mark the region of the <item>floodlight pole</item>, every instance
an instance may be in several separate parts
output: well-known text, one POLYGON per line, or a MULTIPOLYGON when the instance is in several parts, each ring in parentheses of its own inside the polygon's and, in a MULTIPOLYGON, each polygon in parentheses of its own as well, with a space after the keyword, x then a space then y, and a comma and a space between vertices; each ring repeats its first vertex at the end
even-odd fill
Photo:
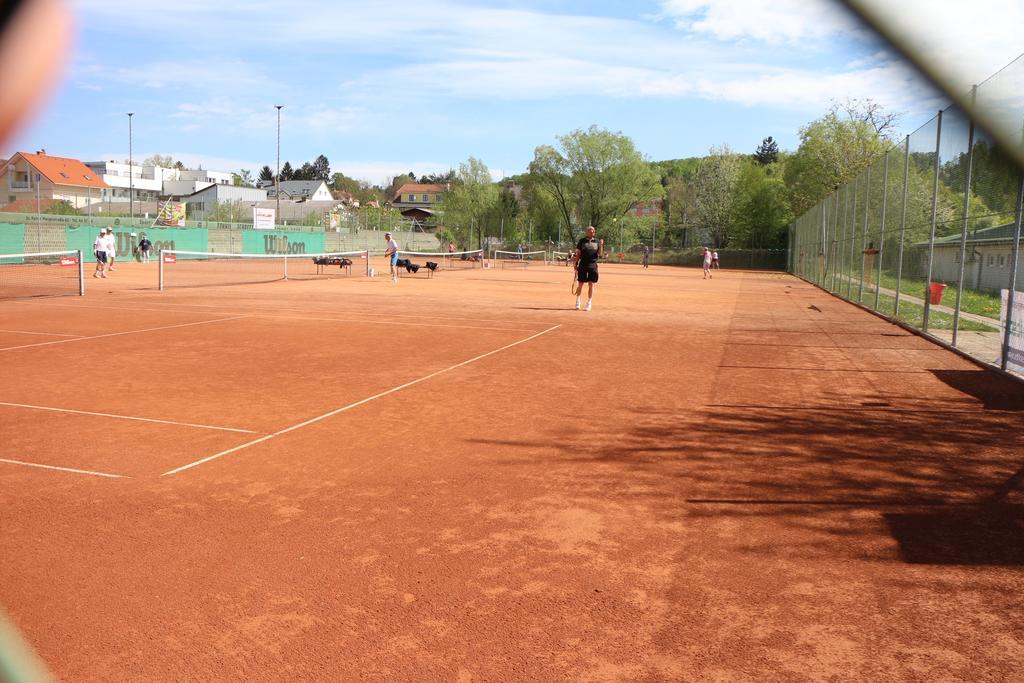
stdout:
POLYGON ((284 105, 275 105, 277 112, 277 171, 275 177, 276 211, 275 222, 276 225, 280 220, 280 133, 281 111, 284 105))
POLYGON ((133 170, 132 139, 132 122, 133 112, 127 112, 129 127, 129 188, 130 210, 130 216, 133 222, 134 220, 134 189, 133 179, 134 175, 133 170))

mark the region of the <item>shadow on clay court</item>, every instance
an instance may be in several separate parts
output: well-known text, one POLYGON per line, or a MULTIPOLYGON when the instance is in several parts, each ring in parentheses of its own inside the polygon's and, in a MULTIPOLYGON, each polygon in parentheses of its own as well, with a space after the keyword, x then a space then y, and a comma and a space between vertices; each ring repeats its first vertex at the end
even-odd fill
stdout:
POLYGON ((985 373, 968 370, 933 370, 932 373, 941 381, 960 392, 969 395, 982 402, 985 408, 989 410, 1024 411, 1024 391, 1020 382, 992 373, 985 373))
MULTIPOLYGON (((773 519, 784 528, 806 532, 801 541, 780 551, 780 540, 753 537, 736 540, 738 553, 816 557, 840 554, 911 563, 1024 565, 1024 498, 1022 494, 1024 433, 1016 416, 974 404, 965 397, 963 402, 921 399, 908 408, 892 408, 885 399, 860 405, 794 408, 709 406, 683 415, 651 406, 634 408, 632 423, 561 433, 546 442, 478 440, 483 444, 530 451, 522 457, 550 457, 548 476, 585 479, 592 488, 640 498, 644 505, 674 521, 722 518, 773 519), (874 524, 833 512, 844 509, 877 511, 874 524), (899 544, 896 558, 890 544, 877 542, 887 533, 899 544)), ((982 371, 939 372, 996 406, 1018 405, 992 400, 1002 385, 1000 376, 982 371)))

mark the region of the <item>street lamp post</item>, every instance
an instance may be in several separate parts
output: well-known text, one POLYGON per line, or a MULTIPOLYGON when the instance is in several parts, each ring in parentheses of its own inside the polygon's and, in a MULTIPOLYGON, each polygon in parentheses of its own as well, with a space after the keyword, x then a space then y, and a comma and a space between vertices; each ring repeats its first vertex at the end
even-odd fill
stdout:
POLYGON ((280 222, 280 135, 281 108, 285 105, 275 105, 277 112, 277 171, 275 175, 275 185, 276 207, 275 223, 280 222))
POLYGON ((132 122, 133 112, 127 113, 129 125, 129 185, 130 213, 131 219, 134 220, 134 201, 133 180, 134 174, 133 170, 132 149, 132 122))

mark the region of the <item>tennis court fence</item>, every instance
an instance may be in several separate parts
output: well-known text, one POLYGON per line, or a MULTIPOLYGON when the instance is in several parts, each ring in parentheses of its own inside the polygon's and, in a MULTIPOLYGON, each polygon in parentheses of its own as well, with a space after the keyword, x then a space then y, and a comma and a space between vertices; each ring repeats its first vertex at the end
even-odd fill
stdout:
MULTIPOLYGON (((1024 376, 1024 267, 1020 255, 1024 176, 1008 154, 1003 153, 962 108, 953 104, 942 111, 797 219, 790 227, 790 271, 825 289, 948 344, 984 362, 1024 376)), ((979 107, 996 109, 1024 123, 1024 60, 1023 56, 972 90, 971 96, 979 107)))

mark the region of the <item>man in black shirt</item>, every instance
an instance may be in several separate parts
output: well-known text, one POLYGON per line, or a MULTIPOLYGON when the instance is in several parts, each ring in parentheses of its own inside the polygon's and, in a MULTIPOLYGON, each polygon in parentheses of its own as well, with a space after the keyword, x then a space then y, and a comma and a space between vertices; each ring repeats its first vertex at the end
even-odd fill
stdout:
POLYGON ((596 229, 592 226, 588 226, 585 232, 585 237, 579 240, 576 250, 577 274, 578 285, 575 309, 579 310, 581 306, 580 293, 581 295, 583 283, 588 283, 588 301, 585 308, 586 312, 591 310, 594 284, 598 283, 598 260, 603 254, 604 240, 595 239, 596 229))

